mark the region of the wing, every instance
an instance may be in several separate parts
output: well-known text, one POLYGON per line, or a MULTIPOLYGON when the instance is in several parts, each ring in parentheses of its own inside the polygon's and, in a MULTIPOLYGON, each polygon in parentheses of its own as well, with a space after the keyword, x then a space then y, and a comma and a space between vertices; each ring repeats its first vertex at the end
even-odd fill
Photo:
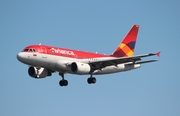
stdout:
POLYGON ((136 62, 141 60, 141 58, 157 55, 158 56, 160 56, 160 52, 156 52, 158 53, 152 53, 140 55, 128 57, 121 57, 106 59, 102 59, 94 61, 89 61, 89 63, 94 70, 103 68, 104 67, 113 65, 117 65, 123 63, 131 62, 133 64, 140 64, 154 62, 158 60, 151 60, 139 62, 136 62))

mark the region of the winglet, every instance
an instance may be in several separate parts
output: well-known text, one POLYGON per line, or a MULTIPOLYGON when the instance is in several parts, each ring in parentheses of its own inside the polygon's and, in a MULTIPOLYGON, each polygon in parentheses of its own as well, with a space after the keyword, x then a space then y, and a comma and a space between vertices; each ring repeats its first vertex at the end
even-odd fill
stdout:
POLYGON ((155 54, 159 57, 160 57, 160 53, 162 52, 158 52, 155 54))

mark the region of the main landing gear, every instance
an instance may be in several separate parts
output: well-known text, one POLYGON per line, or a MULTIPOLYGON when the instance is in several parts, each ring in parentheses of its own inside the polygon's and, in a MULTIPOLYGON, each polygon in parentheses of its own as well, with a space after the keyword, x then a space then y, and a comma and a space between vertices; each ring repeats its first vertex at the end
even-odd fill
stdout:
POLYGON ((63 79, 59 81, 59 85, 62 86, 67 86, 68 85, 68 81, 64 79, 64 73, 59 73, 59 74, 62 78, 63 79))
POLYGON ((95 84, 96 82, 96 78, 94 77, 92 77, 92 74, 87 80, 88 84, 95 84))
MULTIPOLYGON (((63 79, 59 81, 59 85, 62 86, 67 86, 68 85, 68 81, 64 79, 64 73, 59 73, 59 74, 62 78, 63 79)), ((96 78, 94 77, 92 77, 92 74, 87 80, 88 84, 95 84, 96 82, 96 78)))

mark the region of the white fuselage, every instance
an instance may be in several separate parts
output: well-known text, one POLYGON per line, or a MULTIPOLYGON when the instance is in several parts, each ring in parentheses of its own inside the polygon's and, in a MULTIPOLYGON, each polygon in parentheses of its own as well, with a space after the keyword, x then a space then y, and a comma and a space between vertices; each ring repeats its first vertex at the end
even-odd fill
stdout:
MULTIPOLYGON (((70 68, 70 64, 73 62, 78 62, 87 63, 91 61, 92 60, 110 59, 114 58, 112 57, 102 57, 94 59, 80 59, 67 57, 61 56, 52 55, 48 54, 43 54, 36 52, 20 52, 17 56, 18 60, 25 64, 32 66, 38 66, 43 67, 49 69, 53 71, 56 71, 66 73, 72 73, 70 68), (64 66, 58 67, 58 63, 61 62, 61 64, 64 64, 64 66)), ((120 72, 135 69, 140 67, 140 64, 132 64, 132 62, 128 62, 128 63, 119 64, 115 65, 107 66, 103 68, 94 71, 90 74, 96 75, 97 74, 106 74, 120 72)), ((87 74, 89 74, 88 72, 87 74)))

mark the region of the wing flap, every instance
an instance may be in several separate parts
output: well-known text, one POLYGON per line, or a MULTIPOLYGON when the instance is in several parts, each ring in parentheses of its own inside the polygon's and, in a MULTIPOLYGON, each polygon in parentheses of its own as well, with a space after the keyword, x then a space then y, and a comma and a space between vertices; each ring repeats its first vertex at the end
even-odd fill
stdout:
POLYGON ((124 57, 113 57, 109 59, 101 59, 93 61, 88 62, 90 63, 94 63, 105 62, 112 62, 123 63, 135 61, 141 60, 141 58, 152 56, 157 55, 157 53, 148 53, 150 54, 136 55, 138 56, 124 57))
POLYGON ((135 63, 139 64, 148 63, 157 61, 158 60, 153 60, 138 62, 137 61, 141 60, 141 58, 147 57, 151 56, 158 55, 159 57, 159 51, 158 54, 156 53, 152 53, 140 55, 128 57, 112 57, 108 59, 101 59, 93 61, 89 61, 89 64, 99 66, 94 68, 95 69, 97 69, 102 68, 107 66, 116 65, 118 64, 132 62, 133 64, 137 64, 135 63))
POLYGON ((159 60, 149 60, 147 61, 137 62, 134 64, 142 64, 146 63, 157 62, 159 60))

